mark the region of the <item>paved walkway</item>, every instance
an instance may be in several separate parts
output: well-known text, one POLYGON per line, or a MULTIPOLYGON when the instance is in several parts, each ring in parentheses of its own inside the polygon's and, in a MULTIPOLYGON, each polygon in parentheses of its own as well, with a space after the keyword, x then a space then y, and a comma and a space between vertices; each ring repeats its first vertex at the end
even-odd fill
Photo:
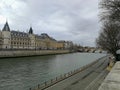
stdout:
POLYGON ((99 90, 120 90, 120 61, 116 62, 116 63, 112 69, 103 82, 99 88, 99 90))
POLYGON ((104 79, 108 73, 108 70, 107 72, 106 68, 108 64, 108 57, 104 57, 95 64, 85 70, 70 77, 50 87, 49 87, 46 89, 44 90, 97 90, 100 85, 100 84, 104 79))

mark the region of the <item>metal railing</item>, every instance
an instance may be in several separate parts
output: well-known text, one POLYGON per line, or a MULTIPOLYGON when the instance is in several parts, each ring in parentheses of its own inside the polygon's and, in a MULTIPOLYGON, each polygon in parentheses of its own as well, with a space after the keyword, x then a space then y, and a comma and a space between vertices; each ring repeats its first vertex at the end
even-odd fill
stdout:
POLYGON ((50 80, 46 81, 43 83, 39 84, 32 88, 29 88, 29 90, 43 90, 59 82, 72 76, 80 72, 81 72, 86 69, 93 65, 103 58, 106 57, 105 55, 104 57, 100 58, 99 59, 88 64, 75 70, 69 72, 61 75, 50 80))

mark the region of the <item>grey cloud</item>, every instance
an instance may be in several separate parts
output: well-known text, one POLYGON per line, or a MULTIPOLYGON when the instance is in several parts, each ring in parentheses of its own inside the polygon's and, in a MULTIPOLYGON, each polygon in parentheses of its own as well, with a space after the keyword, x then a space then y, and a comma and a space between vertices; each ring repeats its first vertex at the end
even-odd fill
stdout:
MULTIPOLYGON (((94 42, 95 38, 97 37, 99 28, 97 16, 98 12, 98 0, 16 0, 18 1, 14 0, 16 1, 12 4, 14 5, 4 5, 4 8, 0 8, 2 12, 0 15, 5 16, 9 20, 11 28, 14 29, 20 29, 21 31, 25 31, 29 29, 30 25, 33 27, 34 31, 34 33, 41 34, 39 33, 45 32, 49 34, 53 37, 59 40, 65 39, 66 40, 71 40, 76 43, 81 43, 81 42, 85 45, 95 45, 94 42), (94 35, 92 35, 93 33, 94 31, 94 35)), ((0 27, 2 26, 1 24, 0 27)))

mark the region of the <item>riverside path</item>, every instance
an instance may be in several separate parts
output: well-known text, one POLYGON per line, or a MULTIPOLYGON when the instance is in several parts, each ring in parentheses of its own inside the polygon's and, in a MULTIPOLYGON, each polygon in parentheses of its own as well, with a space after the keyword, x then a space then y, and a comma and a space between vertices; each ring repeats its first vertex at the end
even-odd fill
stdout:
MULTIPOLYGON (((106 69, 109 59, 108 61, 108 56, 104 57, 99 60, 97 60, 99 61, 86 69, 70 77, 55 84, 45 89, 46 90, 97 90, 104 79, 108 73, 108 71, 106 69)), ((38 89, 36 90, 40 90, 42 89, 38 89)))

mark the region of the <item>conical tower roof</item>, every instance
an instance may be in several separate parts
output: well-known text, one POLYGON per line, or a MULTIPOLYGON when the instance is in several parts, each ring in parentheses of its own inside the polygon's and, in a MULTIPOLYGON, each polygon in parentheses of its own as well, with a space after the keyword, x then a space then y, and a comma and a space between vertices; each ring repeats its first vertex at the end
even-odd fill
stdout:
POLYGON ((30 27, 29 32, 29 34, 33 34, 33 30, 32 27, 30 27))
POLYGON ((10 31, 10 29, 8 23, 9 22, 6 22, 2 30, 3 31, 10 31))

